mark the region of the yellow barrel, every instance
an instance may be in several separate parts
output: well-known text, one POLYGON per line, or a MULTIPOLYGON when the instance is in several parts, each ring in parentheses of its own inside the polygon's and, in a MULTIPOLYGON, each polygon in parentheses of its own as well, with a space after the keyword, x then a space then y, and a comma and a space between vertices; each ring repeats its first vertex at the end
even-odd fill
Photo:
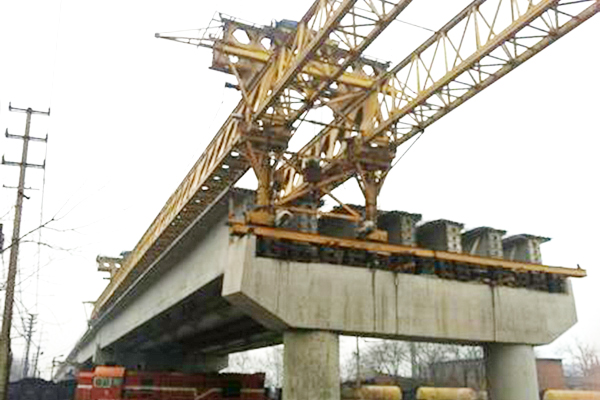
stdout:
POLYGON ((543 400, 600 400, 600 391, 591 391, 569 390, 546 390, 543 396, 543 400))
POLYGON ((417 400, 477 400, 476 392, 470 388, 456 388, 424 387, 420 387, 417 391, 417 400))
POLYGON ((402 400, 402 394, 401 389, 397 386, 371 385, 366 385, 359 388, 342 388, 342 400, 402 400))

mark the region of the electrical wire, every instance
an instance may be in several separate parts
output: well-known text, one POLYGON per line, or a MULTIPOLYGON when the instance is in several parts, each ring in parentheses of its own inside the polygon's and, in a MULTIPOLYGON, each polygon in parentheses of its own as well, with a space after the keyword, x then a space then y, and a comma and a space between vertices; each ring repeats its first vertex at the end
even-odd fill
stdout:
POLYGON ((0 217, 0 221, 4 220, 13 210, 15 206, 13 204, 6 213, 1 216, 0 217))
MULTIPOLYGON (((59 4, 59 7, 56 26, 55 45, 52 65, 51 84, 49 98, 49 107, 51 110, 54 95, 54 91, 59 42, 61 22, 62 20, 62 9, 63 1, 61 0, 59 4)), ((38 229, 38 236, 37 263, 34 275, 35 277, 35 296, 34 309, 37 314, 39 304, 39 274, 41 266, 41 248, 42 230, 38 229)), ((46 168, 44 168, 42 183, 40 210, 39 225, 43 225, 44 197, 45 199, 46 172, 46 168)), ((18 291, 17 301, 27 310, 21 299, 22 293, 22 285, 17 285, 18 291)), ((46 164, 48 147, 46 142, 44 160, 44 164, 46 164)), ((19 277, 21 276, 20 271, 18 271, 19 277)), ((4 264, 4 260, 2 256, 2 260, 4 264)))
MULTIPOLYGON (((39 276, 41 261, 41 251, 42 233, 42 229, 38 229, 38 234, 37 264, 35 274, 35 278, 36 282, 35 287, 35 295, 34 312, 38 313, 39 291, 39 276)), ((44 165, 42 182, 41 197, 40 211, 39 226, 43 224, 44 199, 45 195, 46 173, 46 165, 48 144, 46 143, 44 161, 44 165)))

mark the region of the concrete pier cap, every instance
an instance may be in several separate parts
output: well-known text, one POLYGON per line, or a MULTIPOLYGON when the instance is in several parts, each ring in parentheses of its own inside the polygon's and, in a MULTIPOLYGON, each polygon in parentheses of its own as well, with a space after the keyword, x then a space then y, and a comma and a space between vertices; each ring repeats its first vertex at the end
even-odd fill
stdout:
POLYGON ((326 331, 344 334, 395 339, 456 343, 495 343, 541 345, 550 343, 576 323, 575 305, 569 281, 565 293, 550 293, 542 291, 444 279, 435 276, 406 274, 392 271, 313 262, 302 262, 260 257, 256 256, 256 236, 250 234, 243 236, 231 236, 223 281, 222 294, 225 299, 268 328, 282 332, 296 329, 326 331))

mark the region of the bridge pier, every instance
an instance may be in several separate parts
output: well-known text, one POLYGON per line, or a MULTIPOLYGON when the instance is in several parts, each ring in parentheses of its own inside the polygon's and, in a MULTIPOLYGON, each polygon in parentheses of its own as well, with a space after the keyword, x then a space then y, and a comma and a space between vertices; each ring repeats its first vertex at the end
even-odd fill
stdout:
POLYGON ((535 357, 533 346, 521 344, 489 344, 485 346, 486 367, 486 371, 488 383, 488 390, 491 400, 539 400, 539 392, 535 357))
POLYGON ((290 330, 283 333, 284 345, 284 365, 283 398, 287 400, 339 400, 340 396, 339 351, 339 339, 337 334, 324 331, 310 331, 290 330))

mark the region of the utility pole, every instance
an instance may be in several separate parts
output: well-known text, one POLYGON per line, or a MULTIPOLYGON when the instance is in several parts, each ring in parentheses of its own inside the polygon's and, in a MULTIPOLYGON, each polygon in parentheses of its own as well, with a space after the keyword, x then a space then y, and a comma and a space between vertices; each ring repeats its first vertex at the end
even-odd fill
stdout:
POLYGON ((6 287, 4 309, 2 324, 2 328, 0 332, 0 400, 7 400, 11 360, 11 347, 10 338, 12 323, 14 300, 14 292, 17 269, 21 219, 23 203, 25 186, 25 175, 27 167, 41 168, 45 168, 45 160, 44 165, 28 164, 27 159, 29 141, 38 141, 47 142, 47 138, 40 138, 30 137, 29 130, 30 132, 31 116, 34 114, 39 114, 50 115, 50 108, 47 112, 35 111, 30 108, 26 109, 13 108, 9 102, 9 111, 22 112, 27 113, 25 133, 24 136, 11 135, 6 130, 6 137, 10 138, 23 140, 22 158, 20 163, 6 162, 2 156, 2 164, 16 166, 20 167, 19 183, 17 189, 17 196, 14 221, 11 244, 8 273, 6 287))
POLYGON ((40 355, 44 354, 41 351, 42 335, 43 331, 41 330, 40 330, 39 342, 37 348, 37 350, 33 366, 33 377, 39 377, 38 364, 40 355))
POLYGON ((60 365, 62 362, 56 360, 59 358, 64 356, 62 354, 52 358, 51 369, 50 380, 53 381, 54 377, 54 369, 55 367, 60 365))
POLYGON ((44 353, 40 351, 42 346, 38 345, 35 357, 33 364, 33 369, 32 377, 36 378, 39 377, 38 364, 39 358, 41 354, 43 354, 44 353))
POLYGON ((35 322, 36 315, 29 313, 29 319, 27 328, 26 339, 26 346, 23 367, 23 378, 27 378, 29 374, 29 356, 32 338, 34 332, 33 329, 35 322))

